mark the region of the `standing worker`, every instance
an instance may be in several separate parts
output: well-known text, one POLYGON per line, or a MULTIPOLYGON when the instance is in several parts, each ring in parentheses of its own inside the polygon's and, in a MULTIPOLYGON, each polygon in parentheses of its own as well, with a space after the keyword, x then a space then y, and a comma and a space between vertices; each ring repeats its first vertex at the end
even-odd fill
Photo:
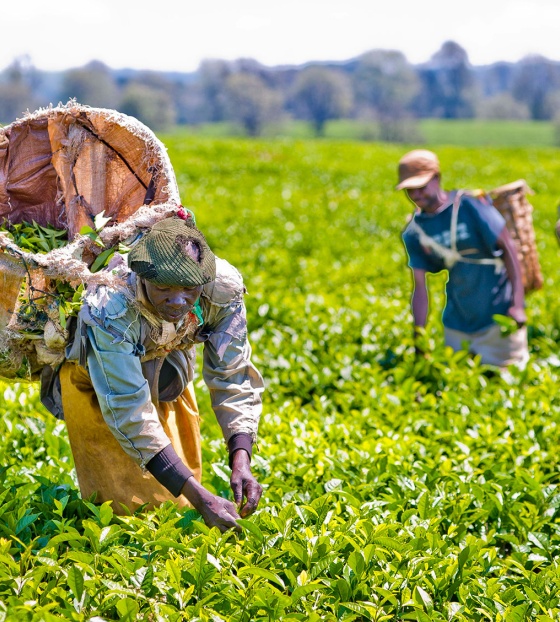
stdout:
POLYGON ((492 206, 460 192, 448 193, 442 189, 439 161, 435 153, 419 148, 405 154, 398 163, 399 184, 395 188, 404 190, 417 209, 403 233, 403 238, 413 275, 412 311, 416 338, 419 328, 425 327, 428 315, 428 293, 426 275, 448 269, 448 280, 446 286, 446 303, 443 315, 445 343, 457 351, 468 345, 469 352, 481 356, 481 363, 503 368, 513 363, 524 368, 528 359, 528 354, 524 292, 521 270, 514 243, 506 227, 504 217, 492 206), (517 324, 517 330, 508 335, 502 335, 500 327, 492 317, 497 314, 510 316, 517 324))
POLYGON ((250 460, 261 410, 262 377, 251 362, 243 297, 245 290, 240 273, 227 262, 215 257, 190 215, 179 211, 180 217, 167 218, 154 224, 128 254, 128 263, 118 254, 108 267, 127 284, 122 289, 102 285, 87 291, 79 316, 73 342, 67 348, 67 358, 60 370, 60 407, 64 416, 83 498, 95 493, 97 502, 114 501, 115 512, 134 510, 145 504, 150 507, 176 497, 180 507, 189 503, 201 513, 207 525, 225 529, 241 529, 235 520, 255 511, 263 490, 251 473, 250 460), (201 453, 198 409, 192 388, 196 343, 204 342, 203 375, 210 392, 212 405, 228 445, 235 504, 206 490, 201 484, 201 453))

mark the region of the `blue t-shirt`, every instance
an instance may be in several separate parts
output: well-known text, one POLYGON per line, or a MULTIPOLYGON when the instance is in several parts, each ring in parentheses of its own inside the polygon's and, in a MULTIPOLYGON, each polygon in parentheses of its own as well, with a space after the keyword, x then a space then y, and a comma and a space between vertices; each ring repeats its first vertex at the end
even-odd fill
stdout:
MULTIPOLYGON (((504 266, 497 271, 495 265, 474 264, 459 261, 450 269, 446 289, 446 303, 442 318, 444 326, 467 333, 477 332, 486 328, 493 324, 492 315, 497 314, 506 314, 512 303, 512 287, 504 266)), ((494 206, 484 204, 471 197, 462 197, 458 214, 456 244, 458 251, 470 259, 493 258, 500 257, 502 252, 497 245, 497 240, 505 225, 505 220, 494 206)), ((403 239, 409 258, 409 266, 413 269, 420 269, 435 274, 445 269, 444 261, 430 249, 422 247, 417 234, 407 226, 403 234, 403 239)), ((450 231, 452 208, 451 204, 435 214, 420 213, 414 214, 414 220, 426 234, 445 247, 450 248, 450 231)))

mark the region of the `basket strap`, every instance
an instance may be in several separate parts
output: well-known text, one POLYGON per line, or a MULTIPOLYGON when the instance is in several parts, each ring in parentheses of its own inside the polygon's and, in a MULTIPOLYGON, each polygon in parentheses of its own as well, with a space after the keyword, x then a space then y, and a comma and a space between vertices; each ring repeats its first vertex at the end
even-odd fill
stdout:
POLYGON ((453 251, 457 252, 457 229, 458 217, 459 209, 462 198, 465 193, 465 190, 459 190, 456 194, 453 202, 451 218, 450 233, 450 246, 453 251))
POLYGON ((427 234, 413 218, 409 224, 409 229, 418 236, 421 245, 431 249, 443 260, 445 266, 448 270, 452 269, 457 262, 482 265, 494 265, 496 273, 500 272, 504 264, 502 258, 487 258, 475 259, 467 258, 458 251, 457 246, 457 233, 459 209, 462 198, 465 194, 466 190, 459 190, 455 196, 452 207, 450 230, 450 249, 439 243, 427 234))
POLYGON ((409 230, 417 235, 422 246, 430 249, 443 260, 444 264, 447 269, 451 269, 457 261, 461 260, 461 255, 455 250, 446 247, 439 243, 425 232, 419 224, 413 219, 409 224, 409 230))

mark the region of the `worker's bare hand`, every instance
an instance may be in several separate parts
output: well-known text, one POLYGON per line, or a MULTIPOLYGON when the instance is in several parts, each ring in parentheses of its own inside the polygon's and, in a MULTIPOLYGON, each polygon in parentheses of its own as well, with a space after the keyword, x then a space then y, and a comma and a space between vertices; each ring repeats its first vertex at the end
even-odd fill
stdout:
POLYGON ((182 492, 192 504, 195 509, 202 515, 205 523, 208 527, 217 527, 222 533, 232 528, 236 531, 241 531, 241 527, 236 521, 239 517, 235 504, 228 500, 213 494, 204 488, 201 484, 196 481, 194 477, 190 477, 183 487, 182 492))
POLYGON ((507 314, 515 320, 518 326, 518 327, 522 327, 527 321, 526 313, 523 307, 511 306, 508 310, 507 314))
POLYGON ((262 494, 262 488, 251 472, 249 455, 244 449, 238 449, 233 456, 232 465, 232 472, 230 480, 231 486, 237 506, 241 517, 245 517, 250 515, 256 510, 262 494))
POLYGON ((208 527, 216 527, 222 532, 232 529, 239 532, 241 528, 236 521, 239 517, 235 504, 228 500, 208 492, 208 497, 198 509, 208 527))

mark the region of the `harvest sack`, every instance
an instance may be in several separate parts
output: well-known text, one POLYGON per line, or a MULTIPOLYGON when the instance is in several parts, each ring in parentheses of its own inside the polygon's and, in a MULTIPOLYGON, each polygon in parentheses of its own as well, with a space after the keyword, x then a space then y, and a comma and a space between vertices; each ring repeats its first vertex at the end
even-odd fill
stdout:
POLYGON ((116 277, 106 272, 92 273, 89 268, 99 253, 122 242, 130 243, 145 228, 176 213, 181 206, 175 176, 164 146, 149 129, 137 120, 112 110, 91 108, 71 101, 66 105, 37 110, 0 129, 0 225, 7 226, 26 222, 68 230, 68 244, 44 254, 27 252, 18 247, 4 231, 0 234, 0 377, 35 380, 45 365, 56 366, 64 360, 64 349, 68 337, 54 293, 57 281, 64 281, 75 287, 81 283, 90 282, 118 286, 116 277), (94 228, 95 216, 102 213, 112 220, 98 233, 102 245, 79 233, 83 226, 94 228), (31 330, 21 319, 32 304, 41 307, 40 321, 31 330))

